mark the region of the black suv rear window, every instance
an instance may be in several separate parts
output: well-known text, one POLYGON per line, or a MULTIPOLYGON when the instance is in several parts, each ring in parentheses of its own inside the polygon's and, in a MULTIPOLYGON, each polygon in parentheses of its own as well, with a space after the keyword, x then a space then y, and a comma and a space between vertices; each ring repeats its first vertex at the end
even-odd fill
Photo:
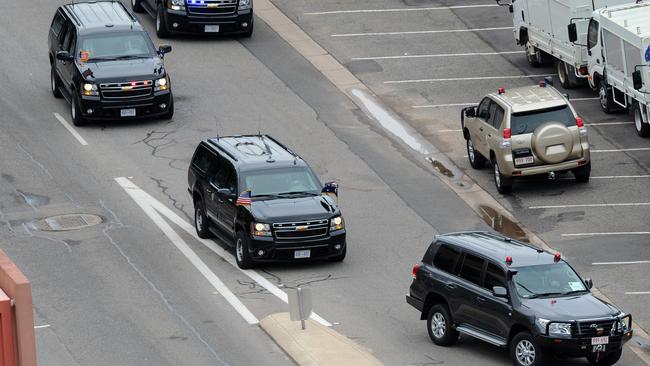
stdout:
POLYGON ((441 245, 438 250, 434 258, 433 262, 434 266, 441 270, 449 273, 453 273, 457 261, 460 256, 460 252, 457 250, 446 245, 441 245))
POLYGON ((574 115, 568 106, 561 106, 552 108, 527 112, 513 113, 511 117, 510 126, 512 135, 533 133, 536 128, 542 124, 548 122, 559 122, 564 124, 568 127, 576 124, 574 115))

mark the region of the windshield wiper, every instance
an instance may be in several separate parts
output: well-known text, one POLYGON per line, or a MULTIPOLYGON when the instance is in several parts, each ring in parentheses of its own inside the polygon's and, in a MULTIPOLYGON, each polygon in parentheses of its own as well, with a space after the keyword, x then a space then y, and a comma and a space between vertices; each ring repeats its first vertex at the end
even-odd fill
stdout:
POLYGON ((278 195, 284 196, 285 195, 298 195, 298 194, 314 196, 318 196, 318 194, 313 192, 307 191, 293 191, 291 192, 287 192, 279 193, 278 195))
POLYGON ((95 58, 90 58, 86 61, 89 62, 106 61, 112 61, 117 59, 114 57, 93 57, 95 58))
POLYGON ((581 290, 574 290, 562 293, 562 295, 569 295, 573 294, 580 293, 587 291, 588 290, 583 289, 581 290))
POLYGON ((151 57, 140 55, 124 55, 122 56, 118 56, 113 59, 117 60, 134 59, 138 59, 145 58, 147 59, 151 57))
POLYGON ((253 195, 250 197, 255 198, 264 198, 262 197, 269 198, 279 198, 279 195, 275 194, 256 194, 258 195, 253 195))

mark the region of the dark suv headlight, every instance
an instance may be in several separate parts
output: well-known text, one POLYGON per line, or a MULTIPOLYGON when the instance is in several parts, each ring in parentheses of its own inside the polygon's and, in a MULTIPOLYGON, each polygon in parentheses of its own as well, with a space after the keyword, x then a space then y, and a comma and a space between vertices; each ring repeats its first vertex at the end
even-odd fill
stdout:
POLYGON ((172 10, 179 11, 185 10, 185 0, 167 0, 167 7, 172 10))
POLYGON ((246 10, 251 8, 252 6, 252 0, 239 0, 239 10, 246 10))
POLYGON ((617 323, 617 331, 620 333, 626 333, 630 331, 632 327, 631 322, 631 315, 626 315, 622 314, 622 316, 617 323))
POLYGON ((345 222, 342 217, 343 216, 336 216, 330 220, 330 232, 342 230, 345 228, 345 222))

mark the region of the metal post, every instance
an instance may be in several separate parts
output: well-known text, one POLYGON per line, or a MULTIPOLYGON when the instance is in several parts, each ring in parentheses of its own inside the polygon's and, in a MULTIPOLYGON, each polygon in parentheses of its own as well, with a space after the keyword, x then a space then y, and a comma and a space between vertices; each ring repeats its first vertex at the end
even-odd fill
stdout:
POLYGON ((302 290, 299 286, 297 289, 298 307, 300 315, 302 331, 306 329, 303 311, 303 301, 302 290))

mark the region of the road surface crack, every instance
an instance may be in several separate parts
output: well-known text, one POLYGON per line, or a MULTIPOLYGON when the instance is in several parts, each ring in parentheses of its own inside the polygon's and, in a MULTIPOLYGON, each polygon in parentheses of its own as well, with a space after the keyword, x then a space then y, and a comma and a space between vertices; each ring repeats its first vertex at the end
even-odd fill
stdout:
POLYGON ((173 207, 182 212, 185 217, 191 222, 195 219, 187 212, 185 210, 185 204, 180 203, 174 198, 168 192, 169 187, 164 185, 163 184, 164 180, 153 177, 149 178, 154 181, 157 185, 160 190, 169 200, 172 203, 173 207))
POLYGON ((160 154, 164 150, 177 145, 177 141, 169 136, 177 132, 177 130, 169 131, 168 132, 152 130, 146 134, 146 137, 133 143, 136 144, 143 143, 151 149, 151 156, 158 158, 168 160, 168 166, 173 169, 182 171, 186 169, 186 167, 178 167, 174 165, 177 162, 182 160, 180 159, 160 154))

